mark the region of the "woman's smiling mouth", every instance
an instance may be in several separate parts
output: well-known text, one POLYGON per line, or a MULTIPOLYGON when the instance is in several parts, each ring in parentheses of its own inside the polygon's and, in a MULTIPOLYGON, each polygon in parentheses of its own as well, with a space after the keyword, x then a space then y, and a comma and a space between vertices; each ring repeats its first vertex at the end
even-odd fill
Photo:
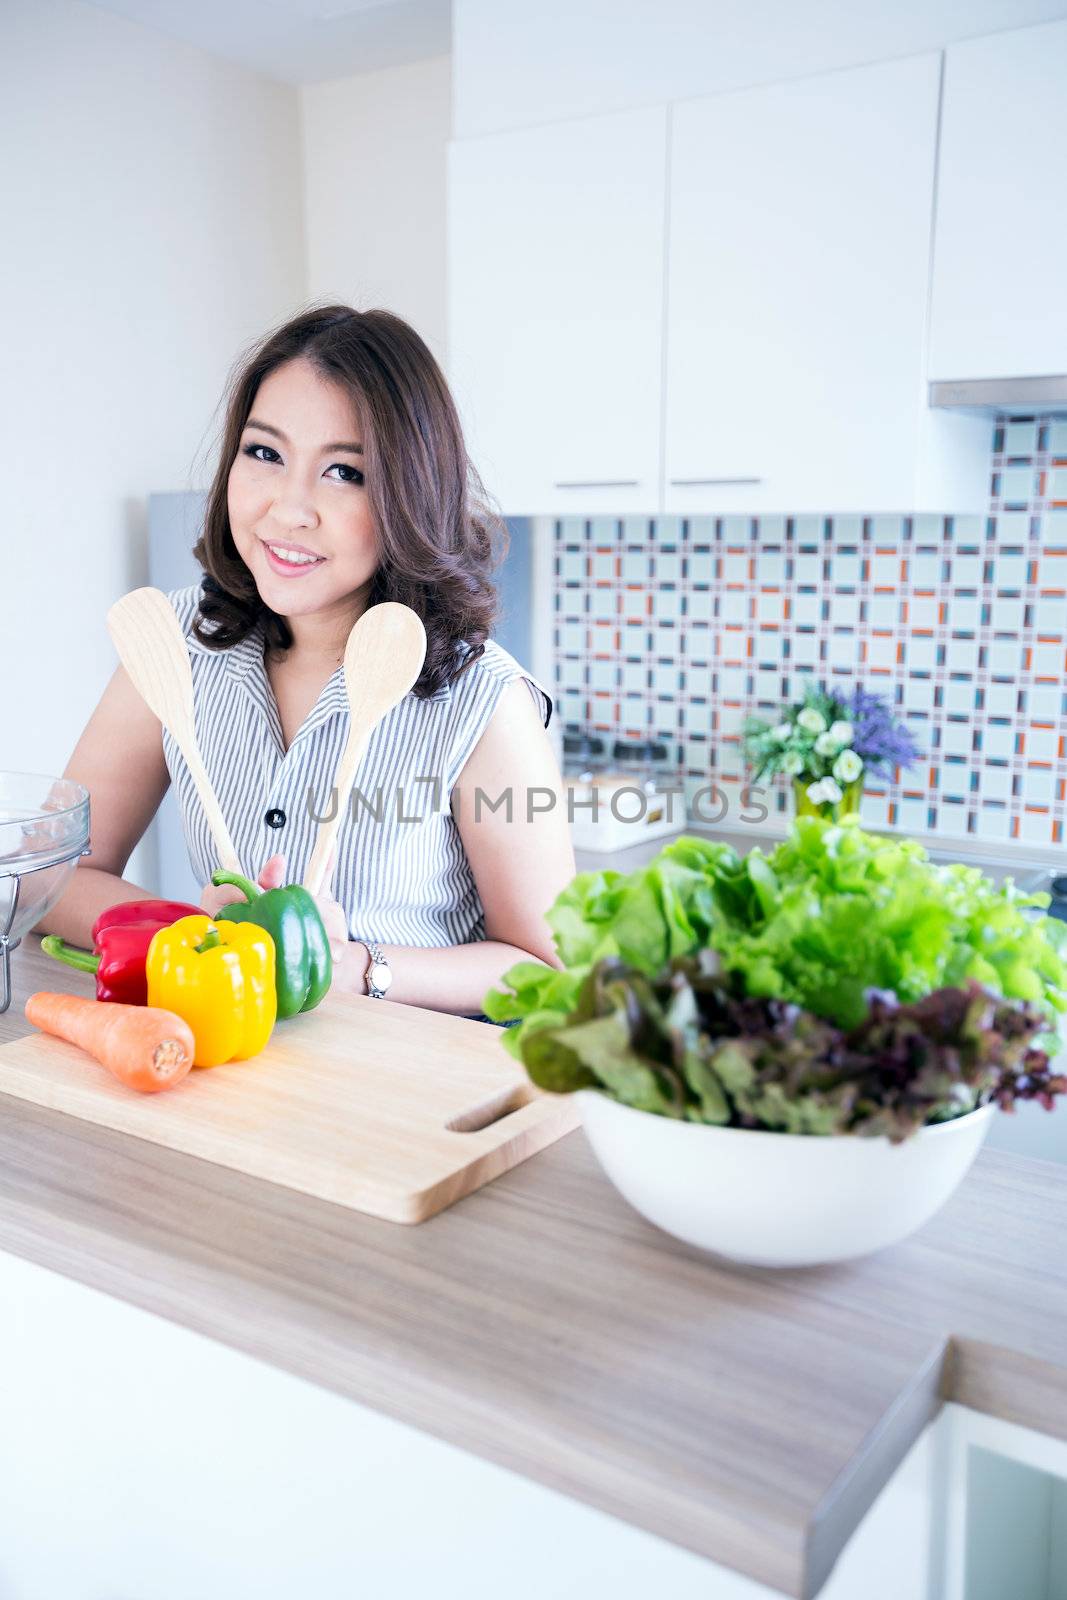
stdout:
POLYGON ((268 563, 273 570, 284 576, 291 577, 309 572, 325 562, 325 558, 317 556, 297 546, 277 545, 261 540, 267 553, 268 563))

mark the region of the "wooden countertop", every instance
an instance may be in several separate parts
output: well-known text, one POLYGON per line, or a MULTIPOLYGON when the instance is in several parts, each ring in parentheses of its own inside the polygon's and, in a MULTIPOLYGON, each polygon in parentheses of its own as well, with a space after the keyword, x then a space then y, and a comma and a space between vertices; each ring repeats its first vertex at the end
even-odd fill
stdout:
MULTIPOLYGON (((598 1170, 580 1131, 416 1229, 391 1225, 0 1095, 0 1247, 203 1332, 796 1596, 815 1595, 864 1512, 945 1398, 1067 1440, 1067 1169, 986 1151, 947 1208, 912 1241, 850 1266, 772 1272, 728 1268, 652 1229, 628 1207, 598 1170)), ((92 994, 92 980, 47 960, 33 935, 13 955, 14 1001, 0 1021, 0 1042, 24 1033, 23 998, 38 987, 92 994)))

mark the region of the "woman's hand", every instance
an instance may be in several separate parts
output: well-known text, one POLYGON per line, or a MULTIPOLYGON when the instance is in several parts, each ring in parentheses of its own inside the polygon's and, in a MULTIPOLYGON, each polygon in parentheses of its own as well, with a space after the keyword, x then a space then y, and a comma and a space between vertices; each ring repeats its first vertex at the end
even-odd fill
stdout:
MULTIPOLYGON (((347 918, 341 905, 328 893, 321 893, 314 898, 323 921, 330 944, 332 958, 336 964, 342 959, 348 944, 347 918)), ((227 904, 244 901, 245 897, 236 885, 209 885, 202 890, 200 905, 207 915, 214 917, 227 904)), ((286 886, 286 857, 280 853, 271 857, 264 865, 256 881, 262 889, 267 890, 286 886)), ((325 882, 329 883, 336 857, 336 846, 328 863, 325 882)))

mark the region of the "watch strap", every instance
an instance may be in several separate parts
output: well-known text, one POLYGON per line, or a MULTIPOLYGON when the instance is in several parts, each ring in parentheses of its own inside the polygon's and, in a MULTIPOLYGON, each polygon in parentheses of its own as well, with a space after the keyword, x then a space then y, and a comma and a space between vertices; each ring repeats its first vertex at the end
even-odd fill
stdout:
POLYGON ((379 945, 374 941, 364 940, 369 956, 369 961, 365 974, 368 995, 373 998, 385 998, 392 978, 390 966, 379 945))

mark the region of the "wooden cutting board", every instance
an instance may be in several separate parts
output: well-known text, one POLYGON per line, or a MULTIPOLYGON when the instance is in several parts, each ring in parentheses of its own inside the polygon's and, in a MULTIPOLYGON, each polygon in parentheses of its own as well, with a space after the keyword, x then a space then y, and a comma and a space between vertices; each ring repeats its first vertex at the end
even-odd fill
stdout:
POLYGON ((503 1048, 501 1030, 490 1024, 352 995, 331 993, 317 1009, 277 1024, 266 1050, 246 1062, 193 1071, 177 1088, 148 1096, 125 1088, 79 1048, 36 1032, 0 1047, 0 1091, 389 1221, 415 1224, 433 1215, 571 1131, 581 1120, 571 1096, 542 1095, 503 1048))

